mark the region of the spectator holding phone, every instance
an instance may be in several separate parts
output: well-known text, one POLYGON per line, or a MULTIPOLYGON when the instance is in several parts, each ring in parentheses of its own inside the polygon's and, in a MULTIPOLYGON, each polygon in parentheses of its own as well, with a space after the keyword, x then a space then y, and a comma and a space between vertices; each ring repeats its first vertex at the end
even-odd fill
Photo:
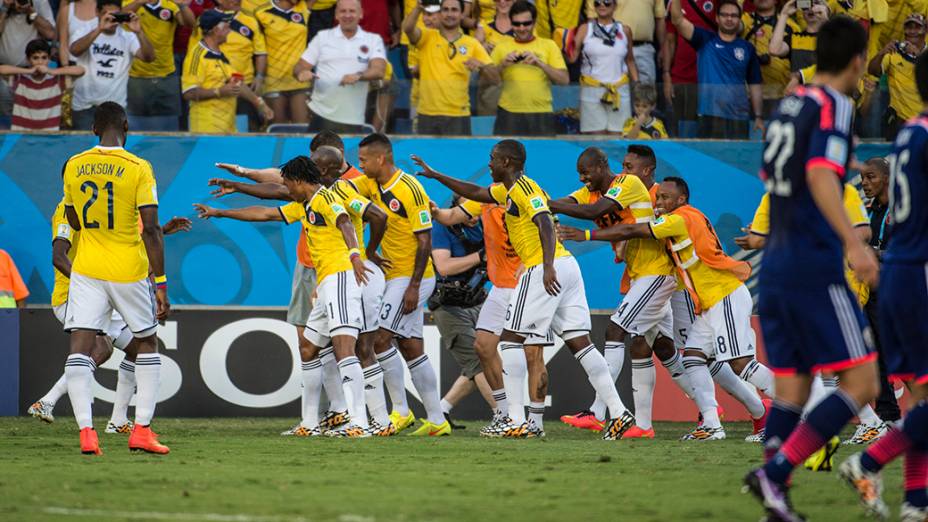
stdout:
POLYGON ((830 14, 828 6, 824 0, 788 0, 782 7, 778 21, 770 40, 768 49, 769 55, 789 58, 791 71, 795 73, 816 63, 815 54, 818 30, 828 21, 830 14), (801 10, 806 29, 799 31, 788 31, 787 26, 794 15, 801 10))
POLYGON ((890 141, 894 140, 899 127, 906 121, 918 115, 922 109, 922 103, 916 86, 915 69, 915 60, 926 49, 926 17, 920 13, 911 13, 906 19, 904 24, 905 36, 903 40, 891 42, 872 58, 868 65, 868 72, 878 78, 885 74, 888 81, 890 107, 886 110, 884 137, 890 141))
POLYGON ((126 107, 127 103, 127 87, 131 63, 136 59, 149 63, 155 59, 154 48, 141 29, 139 17, 133 13, 120 13, 121 2, 117 0, 98 0, 98 26, 84 33, 71 32, 70 53, 87 73, 76 81, 72 102, 72 127, 77 130, 91 130, 95 108, 104 102, 111 101, 126 107))
POLYGON ((27 65, 24 51, 28 43, 37 38, 51 40, 55 38, 56 32, 52 10, 47 0, 3 0, 0 6, 0 63, 7 65, 27 65))
POLYGON ((495 65, 486 69, 488 76, 496 83, 503 83, 493 134, 504 136, 520 135, 549 136, 557 133, 553 114, 551 84, 564 85, 569 84, 569 76, 561 51, 553 40, 535 37, 533 33, 537 14, 535 6, 526 0, 519 0, 510 9, 510 20, 514 34, 513 38, 500 41, 494 48, 491 57, 495 65))

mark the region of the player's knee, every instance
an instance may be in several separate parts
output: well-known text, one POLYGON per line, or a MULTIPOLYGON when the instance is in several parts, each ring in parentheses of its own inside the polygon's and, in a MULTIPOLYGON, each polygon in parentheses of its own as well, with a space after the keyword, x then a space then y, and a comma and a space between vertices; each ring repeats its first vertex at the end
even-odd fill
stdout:
POLYGON ((616 342, 624 342, 628 333, 618 325, 610 320, 608 323, 606 331, 605 338, 607 341, 616 342))
POLYGON ((662 361, 672 358, 676 353, 676 349, 673 342, 673 339, 663 336, 659 336, 654 342, 653 351, 658 357, 662 361))
POLYGON ((637 359, 648 358, 652 356, 652 351, 645 340, 643 336, 634 336, 632 339, 631 346, 629 347, 629 351, 632 358, 637 359))
POLYGON ((97 336, 94 346, 91 352, 91 356, 95 363, 98 367, 105 363, 112 355, 113 349, 103 336, 97 336))

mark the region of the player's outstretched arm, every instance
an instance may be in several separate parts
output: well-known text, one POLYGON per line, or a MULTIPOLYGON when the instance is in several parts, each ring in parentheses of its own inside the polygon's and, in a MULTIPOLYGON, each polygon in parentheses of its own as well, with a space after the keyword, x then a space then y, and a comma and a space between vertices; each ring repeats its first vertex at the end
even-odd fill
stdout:
POLYGON ((551 295, 558 295, 561 289, 557 277, 556 271, 553 264, 556 247, 556 233, 554 224, 551 215, 547 213, 539 213, 532 219, 538 229, 539 236, 543 255, 543 280, 546 291, 551 295))
POLYGON ((419 157, 416 155, 410 155, 411 160, 423 170, 415 174, 418 176, 433 179, 444 185, 457 194, 468 199, 483 203, 495 203, 488 188, 445 175, 434 170, 419 157))
POLYGON ((278 183, 284 183, 279 168, 272 168, 256 169, 246 168, 236 164, 224 163, 216 163, 216 167, 227 171, 237 176, 243 177, 259 183, 267 182, 278 183))
POLYGON ((156 292, 157 308, 157 318, 161 321, 165 320, 169 314, 170 308, 166 287, 164 260, 164 253, 163 232, 159 222, 157 205, 150 205, 139 209, 142 225, 142 230, 141 234, 149 262, 150 271, 154 275, 157 286, 156 292))
POLYGON ((621 224, 598 230, 583 230, 564 225, 558 226, 558 236, 563 241, 588 241, 592 240, 603 241, 619 241, 634 238, 651 238, 652 236, 649 224, 645 223, 636 223, 634 224, 621 224))
POLYGON ((252 184, 239 182, 220 178, 213 178, 209 180, 208 185, 218 187, 210 193, 218 198, 233 193, 240 193, 261 199, 291 201, 292 197, 284 184, 276 182, 261 182, 252 184))
POLYGON ((174 234, 180 232, 186 232, 191 230, 192 226, 191 220, 185 217, 174 217, 162 226, 163 234, 165 236, 174 234))
POLYGON ((555 200, 549 201, 549 206, 553 212, 584 220, 593 220, 613 212, 621 210, 621 207, 614 201, 608 198, 602 198, 591 204, 579 204, 569 197, 566 197, 555 200))
POLYGON ((460 206, 446 209, 441 208, 435 203, 430 201, 430 208, 433 220, 445 226, 452 226, 465 223, 471 218, 460 206))
POLYGON ((220 218, 228 218, 242 221, 255 222, 284 221, 280 211, 275 207, 268 207, 254 206, 237 209, 218 209, 203 204, 195 203, 193 205, 201 219, 207 219, 215 217, 220 218))
POLYGON ((848 261, 858 279, 874 288, 878 285, 879 269, 877 260, 873 250, 858 237, 849 219, 843 203, 843 195, 844 189, 835 173, 827 167, 813 167, 807 171, 806 180, 811 194, 818 208, 834 231, 841 239, 844 245, 848 261))
POLYGON ((67 254, 71 247, 70 241, 62 238, 56 238, 53 242, 53 257, 52 255, 53 266, 66 277, 70 278, 72 263, 67 254))
POLYGON ((359 285, 364 285, 368 283, 367 272, 371 270, 366 267, 361 259, 359 247, 356 232, 348 215, 344 213, 336 217, 336 225, 341 233, 344 241, 349 250, 349 254, 356 280, 359 285))
POLYGON ((362 218, 369 226, 369 236, 366 248, 366 254, 368 259, 384 270, 390 267, 390 263, 379 255, 378 250, 387 226, 387 215, 383 210, 374 205, 367 205, 362 218))

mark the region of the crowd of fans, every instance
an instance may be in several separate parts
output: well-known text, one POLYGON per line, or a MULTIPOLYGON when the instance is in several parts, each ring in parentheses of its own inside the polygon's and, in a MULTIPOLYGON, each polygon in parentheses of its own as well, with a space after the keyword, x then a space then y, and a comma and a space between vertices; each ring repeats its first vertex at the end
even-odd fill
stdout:
POLYGON ((921 110, 913 76, 915 58, 925 49, 927 4, 922 0, 647 0, 169 0, 62 0, 0 0, 0 111, 15 130, 89 129, 94 108, 107 100, 122 104, 140 129, 157 121, 157 129, 232 134, 244 125, 253 132, 274 124, 295 124, 347 133, 370 130, 440 135, 470 135, 473 121, 491 121, 496 135, 613 134, 637 139, 669 137, 757 138, 782 94, 813 77, 816 32, 829 17, 846 14, 870 30, 869 73, 856 95, 860 136, 892 138, 900 124, 921 110))

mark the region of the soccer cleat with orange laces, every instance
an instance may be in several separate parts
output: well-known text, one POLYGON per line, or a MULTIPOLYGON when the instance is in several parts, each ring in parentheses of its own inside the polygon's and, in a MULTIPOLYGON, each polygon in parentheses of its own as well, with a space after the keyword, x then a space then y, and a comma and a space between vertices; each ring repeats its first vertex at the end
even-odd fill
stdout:
POLYGON ((572 415, 564 415, 560 417, 560 420, 565 423, 576 428, 589 430, 599 432, 601 432, 607 422, 599 420, 590 410, 584 410, 572 415))
POLYGON ((617 440, 622 439, 625 433, 635 425, 635 417, 628 411, 624 411, 620 418, 611 419, 603 429, 603 434, 602 438, 605 440, 617 440))
POLYGON ((882 520, 889 519, 890 510, 881 497, 883 488, 881 475, 867 470, 861 465, 860 458, 861 454, 857 452, 839 466, 838 474, 858 495, 861 503, 869 516, 882 520))
POLYGON ((93 455, 103 455, 99 445, 97 434, 93 428, 84 428, 80 430, 80 445, 82 454, 93 455))
POLYGON ((622 439, 654 439, 655 435, 653 428, 645 430, 642 429, 637 426, 633 426, 623 434, 622 439))
POLYGON ((156 433, 151 430, 150 426, 146 426, 136 425, 133 430, 129 438, 128 444, 130 451, 144 451, 150 453, 165 455, 169 453, 169 448, 158 441, 156 433))

